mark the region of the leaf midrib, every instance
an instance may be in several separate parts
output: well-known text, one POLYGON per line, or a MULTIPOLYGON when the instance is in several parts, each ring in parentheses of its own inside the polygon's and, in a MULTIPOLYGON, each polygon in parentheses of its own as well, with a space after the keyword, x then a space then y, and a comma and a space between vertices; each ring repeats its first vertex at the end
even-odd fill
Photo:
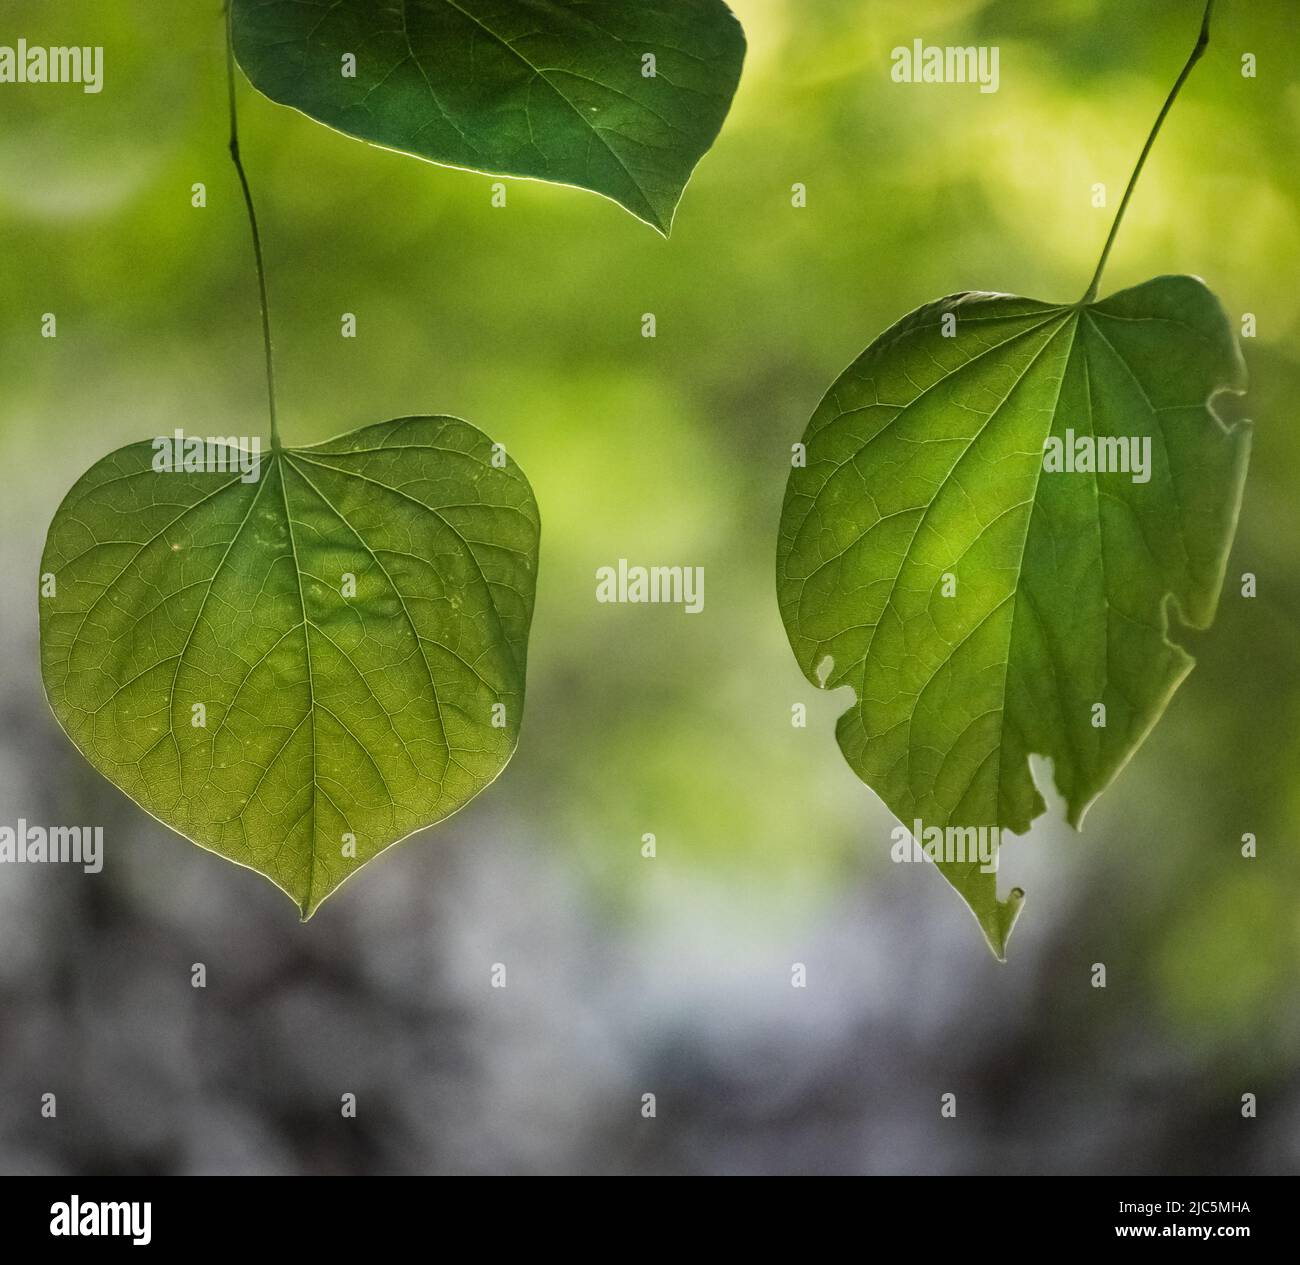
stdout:
MULTIPOLYGON (((582 112, 574 101, 570 98, 548 77, 547 73, 522 54, 503 36, 454 0, 437 0, 470 20, 521 63, 576 115, 590 135, 595 138, 617 163, 640 198, 645 215, 638 216, 661 231, 665 227, 649 198, 648 194, 610 143, 582 112)), ((403 22, 403 32, 413 60, 419 67, 429 87, 434 104, 438 106, 428 75, 413 48, 409 35, 408 12, 410 0, 400 0, 403 22)))
MULTIPOLYGON (((1021 581, 1028 544, 1039 502, 1038 494, 1044 469, 1041 453, 1054 428, 1064 384, 1075 349, 1081 322, 1078 309, 1071 309, 1065 319, 1073 322, 1069 344, 1063 361, 1055 399, 1047 420, 1047 430, 1040 443, 1033 490, 1031 495, 1012 592, 1015 598, 1008 627, 1007 646, 999 703, 999 732, 996 812, 1000 821, 1005 745, 1007 683, 1009 678, 1016 620, 1020 605, 1021 581)), ((1059 329, 1049 337, 1048 344, 1060 333, 1059 329)))
POLYGON ((302 904, 304 916, 309 908, 314 882, 316 858, 316 807, 319 784, 317 773, 317 738, 316 705, 309 631, 307 627, 308 619, 302 582, 302 570, 298 556, 283 464, 278 466, 279 452, 274 452, 272 464, 278 464, 275 472, 279 477, 287 527, 291 548, 302 619, 303 640, 305 649, 311 730, 310 738, 312 779, 309 800, 309 861, 307 881, 302 904))
MULTIPOLYGON (((859 684, 857 706, 865 721, 865 684, 871 650, 885 614, 890 609, 900 579, 919 533, 930 511, 938 502, 949 482, 965 459, 974 449, 980 438, 999 415, 1016 391, 1027 379, 1068 321, 1073 318, 1077 332, 1077 315, 1070 312, 1059 319, 1059 324, 1048 335, 1022 371, 1017 375, 1004 396, 992 410, 951 466, 926 506, 902 554, 902 561, 891 583, 891 587, 872 632, 865 651, 860 661, 862 669, 859 684)), ((1025 530, 1011 594, 1017 596, 1028 537, 1037 501, 1037 490, 1042 471, 1041 460, 1036 473, 1034 495, 1030 498, 1025 530)), ((1013 631, 1017 603, 1013 602, 1008 634, 1008 649, 1004 666, 1003 683, 1000 692, 1000 702, 997 709, 1003 731, 1005 727, 1006 703, 1006 681, 1009 670, 1010 640, 1013 631)), ((952 658, 951 652, 917 691, 907 722, 910 729, 920 699, 938 673, 952 658)), ((1060 391, 1073 347, 1073 340, 1063 367, 1056 400, 1047 417, 1048 435, 1055 420, 1060 391)), ((1001 749, 1003 744, 999 741, 999 760, 998 783, 1000 798, 1001 778, 1001 749)), ((1035 330, 1046 328, 1054 318, 1050 318, 1037 326, 1035 330)), ((907 747, 909 758, 912 750, 909 736, 907 747)), ((975 770, 976 777, 983 766, 982 762, 975 770)))
MULTIPOLYGON (((448 761, 470 776, 469 770, 457 760, 442 710, 442 702, 422 638, 406 604, 405 597, 369 544, 348 519, 300 468, 295 458, 322 469, 361 480, 403 498, 435 518, 456 536, 483 584, 498 632, 507 646, 511 645, 492 593, 492 588, 467 539, 435 508, 395 488, 354 471, 313 460, 304 449, 273 451, 271 463, 283 462, 278 471, 299 596, 306 661, 311 723, 312 776, 310 802, 309 863, 307 883, 301 908, 305 914, 310 907, 316 864, 316 807, 318 793, 324 795, 347 824, 346 817, 319 781, 317 774, 317 724, 309 626, 314 626, 307 614, 302 580, 303 572, 297 552, 284 467, 292 469, 363 546, 379 567, 402 607, 427 673, 448 761)), ((353 735, 353 739, 374 764, 372 753, 353 735)), ((346 458, 348 453, 321 454, 346 458)), ((439 797, 445 794, 440 784, 439 797)))

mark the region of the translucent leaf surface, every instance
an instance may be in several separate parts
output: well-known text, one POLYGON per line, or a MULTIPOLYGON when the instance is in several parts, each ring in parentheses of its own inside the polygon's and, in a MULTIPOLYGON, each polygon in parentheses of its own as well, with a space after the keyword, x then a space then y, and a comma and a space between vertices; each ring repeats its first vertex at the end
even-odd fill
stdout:
MULTIPOLYGON (((1244 389, 1244 369, 1225 315, 1213 295, 1196 279, 1169 275, 1095 302, 1062 306, 998 294, 958 294, 920 308, 880 336, 830 389, 805 432, 807 465, 790 473, 777 550, 781 617, 807 679, 828 689, 850 686, 857 697, 837 723, 837 740, 849 764, 906 826, 1026 829, 1045 804, 1029 773, 1030 754, 1046 756, 1075 826, 1150 731, 1194 661, 1169 635, 1171 617, 1202 629, 1213 619, 1237 515, 1249 449, 1247 429, 1225 430, 1208 403, 1218 391, 1244 389), (1146 446, 1149 471, 1048 470, 1048 440, 1077 443, 1081 436, 1116 456, 1106 437, 1146 446)), ((968 860, 939 867, 970 906, 999 957, 1021 904, 1019 891, 999 899, 996 874, 968 860)))
POLYGON ((96 463, 66 496, 50 527, 41 569, 55 586, 40 604, 42 669, 47 697, 61 725, 94 766, 158 819, 200 845, 266 875, 294 900, 305 918, 356 869, 394 842, 455 812, 498 775, 515 748, 524 700, 526 652, 537 565, 539 518, 530 485, 514 464, 494 465, 491 441, 467 423, 447 417, 413 417, 370 426, 317 446, 265 454, 254 482, 226 472, 157 472, 150 441, 127 446, 96 463))
POLYGON ((746 45, 740 24, 720 0, 234 0, 234 48, 240 64, 261 93, 350 135, 444 165, 577 186, 605 195, 666 235, 691 172, 718 134, 739 80, 746 45))

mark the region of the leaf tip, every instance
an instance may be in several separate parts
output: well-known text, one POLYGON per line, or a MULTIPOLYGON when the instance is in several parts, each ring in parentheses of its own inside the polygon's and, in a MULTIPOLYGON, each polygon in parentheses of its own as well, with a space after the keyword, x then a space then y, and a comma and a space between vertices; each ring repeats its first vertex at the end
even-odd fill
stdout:
POLYGON ((679 193, 678 199, 668 211, 666 215, 655 209, 650 209, 644 214, 637 210, 627 203, 619 203, 636 218, 656 232, 660 237, 666 240, 670 238, 678 207, 680 203, 681 193, 679 193))
POLYGON ((1023 906, 1025 894, 1023 888, 1013 887, 1005 899, 997 901, 990 912, 979 919, 981 929, 994 956, 999 963, 1006 963, 1006 946, 1023 906))

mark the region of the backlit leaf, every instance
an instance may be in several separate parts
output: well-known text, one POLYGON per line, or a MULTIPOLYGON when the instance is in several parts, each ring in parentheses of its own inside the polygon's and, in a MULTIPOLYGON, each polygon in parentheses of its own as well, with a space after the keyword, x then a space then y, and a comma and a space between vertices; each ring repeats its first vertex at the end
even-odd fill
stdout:
POLYGON ((739 79, 746 44, 741 27, 722 0, 233 0, 234 53, 251 81, 263 94, 349 135, 444 165, 577 186, 607 196, 666 235, 691 172, 720 131, 739 79))
POLYGON ((253 482, 234 472, 158 472, 151 442, 135 443, 100 460, 74 486, 54 516, 41 565, 55 589, 41 601, 41 655, 46 694, 60 724, 93 765, 159 820, 202 846, 267 876, 297 903, 304 918, 361 865, 394 842, 457 811, 498 775, 516 746, 524 700, 526 651, 536 576, 539 518, 527 480, 478 429, 451 417, 417 417, 379 423, 316 446, 265 454, 253 482))
MULTIPOLYGON (((1147 735, 1194 661, 1169 639, 1170 617, 1200 629, 1212 622, 1235 526, 1249 450, 1248 429, 1225 430, 1208 403, 1217 392, 1244 390, 1244 368, 1227 320, 1215 297, 1195 278, 1168 275, 1096 302, 1062 306, 997 294, 960 293, 920 308, 880 336, 834 384, 806 429, 807 465, 790 474, 781 520, 777 578, 782 617, 802 671, 816 685, 853 688, 857 698, 837 724, 838 743, 850 765, 908 828, 995 827, 1022 834, 1045 806, 1028 770, 1031 753, 1047 757, 1075 827, 1147 735), (1046 469, 1045 444, 1068 433, 1091 440, 1113 437, 1149 444, 1149 480, 1128 473, 1046 469)), ((996 874, 971 861, 939 866, 970 906, 999 958, 1020 906, 1021 892, 998 898, 996 874)))

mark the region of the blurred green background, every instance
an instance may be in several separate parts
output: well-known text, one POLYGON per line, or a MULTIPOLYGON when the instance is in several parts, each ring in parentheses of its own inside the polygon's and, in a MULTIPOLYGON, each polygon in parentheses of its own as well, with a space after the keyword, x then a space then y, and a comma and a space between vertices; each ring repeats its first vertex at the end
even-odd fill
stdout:
POLYGON ((1300 790, 1300 495, 1300 287, 1300 41, 1291 0, 1222 0, 1209 47, 1161 134, 1112 255, 1102 293, 1169 271, 1203 276, 1235 322, 1254 312, 1259 335, 1243 343, 1252 389, 1224 409, 1256 421, 1244 508, 1216 626, 1182 638, 1199 660, 1160 724, 1075 835, 1058 804, 1003 855, 1004 882, 1028 889, 1006 967, 992 961, 968 912, 935 871, 889 863, 890 815, 844 764, 832 732, 843 701, 807 687, 786 644, 773 595, 776 529, 790 451, 825 388, 879 331, 924 301, 968 288, 1071 301, 1084 289, 1139 147, 1197 32, 1200 0, 735 0, 750 48, 733 113, 688 188, 669 242, 596 195, 517 180, 494 209, 489 177, 441 169, 336 134, 241 87, 241 139, 267 251, 283 435, 302 444, 404 413, 456 413, 505 443, 530 477, 543 513, 542 555, 523 740, 507 773, 465 811, 371 864, 305 927, 270 884, 170 835, 94 774, 60 733, 43 700, 37 662, 36 575, 46 524, 74 479, 110 449, 175 428, 212 435, 265 430, 260 336, 247 223, 226 146, 223 28, 218 0, 6 0, 0 42, 104 45, 105 89, 0 84, 0 460, 6 473, 0 563, 0 818, 105 825, 106 869, 0 866, 0 1171, 1269 1172, 1300 1169, 1300 790), (619 560, 705 567, 706 611, 596 604, 595 568, 619 560), (1000 47, 1001 90, 893 84, 889 51, 913 41, 1000 47), (340 1093, 358 1093, 358 1120, 339 1119, 340 1093), (488 987, 493 962, 508 964, 508 989, 488 987), (43 1092, 59 1094, 58 1119, 40 1118, 43 1092), (959 1116, 940 1121, 939 1094, 952 1091, 959 1116), (358 338, 340 339, 341 313, 357 314, 358 338), (658 1094, 658 1118, 640 1118, 643 1092, 658 1094), (808 728, 791 728, 792 703, 808 704, 808 728), (1259 859, 1240 857, 1243 833, 1258 836, 1259 859), (808 989, 790 987, 793 962, 807 964, 808 989))

